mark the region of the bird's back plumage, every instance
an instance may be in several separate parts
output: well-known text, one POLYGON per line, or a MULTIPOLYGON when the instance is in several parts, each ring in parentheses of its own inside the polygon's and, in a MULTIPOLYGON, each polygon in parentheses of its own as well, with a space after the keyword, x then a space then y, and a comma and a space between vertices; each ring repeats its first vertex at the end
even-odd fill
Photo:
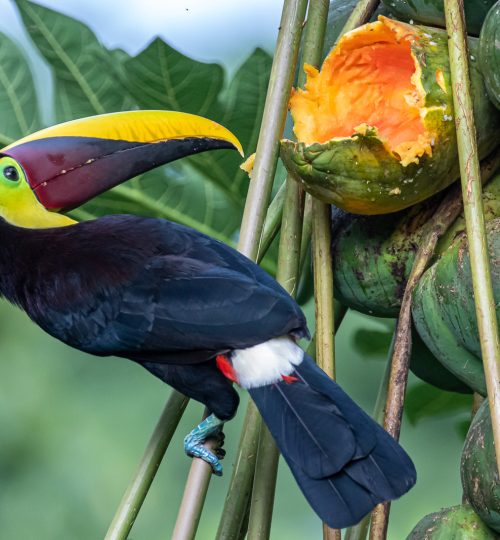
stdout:
MULTIPOLYGON (((16 237, 17 250, 15 260, 3 260, 3 266, 24 264, 23 283, 4 283, 2 289, 9 300, 18 304, 46 331, 72 346, 93 354, 124 356, 135 360, 174 363, 194 363, 207 360, 222 351, 252 346, 268 339, 291 333, 306 335, 305 319, 299 307, 269 275, 250 260, 224 244, 183 226, 162 220, 129 216, 111 216, 57 229, 22 230, 3 223, 0 235, 10 233, 16 237)), ((16 273, 7 270, 1 279, 7 281, 16 279, 16 273)))

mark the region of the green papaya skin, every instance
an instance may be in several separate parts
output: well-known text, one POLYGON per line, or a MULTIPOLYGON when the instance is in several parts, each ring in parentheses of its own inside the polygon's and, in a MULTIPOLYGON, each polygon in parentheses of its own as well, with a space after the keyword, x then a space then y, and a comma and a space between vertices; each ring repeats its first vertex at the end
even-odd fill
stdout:
POLYGON ((489 10, 481 31, 479 42, 479 59, 480 65, 484 78, 487 91, 493 103, 500 109, 500 0, 489 10))
POLYGON ((350 214, 337 209, 332 209, 332 253, 335 296, 342 304, 366 314, 382 317, 398 317, 399 311, 406 284, 423 231, 423 227, 433 214, 437 206, 436 201, 426 201, 420 205, 392 214, 376 216, 365 216, 350 214))
MULTIPOLYGON (((445 28, 444 4, 442 0, 382 0, 382 3, 396 15, 398 19, 408 22, 412 21, 425 24, 432 26, 437 26, 445 28)), ((468 33, 477 36, 481 30, 481 26, 489 9, 496 0, 464 0, 464 7, 467 29, 468 33)))
MULTIPOLYGON (((413 319, 417 330, 424 342, 440 362, 451 372, 481 395, 486 395, 486 387, 483 372, 474 301, 469 257, 465 233, 458 236, 454 242, 434 265, 425 272, 414 292, 412 310, 413 319)), ((487 222, 486 227, 493 287, 497 308, 497 318, 500 314, 500 218, 487 222)))
POLYGON ((474 510, 489 527, 500 534, 500 482, 497 470, 491 419, 487 400, 486 399, 476 413, 466 438, 461 461, 461 476, 464 495, 474 510))
POLYGON ((445 391, 466 394, 470 394, 473 392, 470 387, 455 376, 439 362, 428 348, 420 337, 412 324, 412 350, 410 360, 410 370, 421 380, 435 387, 445 391))
MULTIPOLYGON (((401 159, 379 138, 377 130, 368 126, 364 131, 360 130, 348 137, 335 137, 325 142, 308 143, 285 140, 281 141, 281 158, 292 177, 303 185, 304 189, 317 198, 352 213, 370 215, 396 212, 426 199, 445 188, 458 177, 459 172, 446 32, 438 29, 400 23, 382 17, 378 23, 395 27, 416 36, 411 43, 411 52, 420 69, 419 83, 424 94, 423 100, 426 112, 423 122, 427 133, 432 133, 432 155, 424 153, 418 157, 418 163, 412 162, 404 165, 401 159), (437 76, 438 71, 442 76, 440 80, 437 76)), ((474 111, 480 158, 485 157, 500 141, 500 114, 486 96, 483 78, 478 68, 477 54, 478 40, 471 38, 469 44, 471 55, 475 60, 470 63, 470 70, 474 100, 474 111)), ((309 121, 308 115, 295 105, 299 98, 292 97, 292 113, 296 126, 299 121, 306 125, 309 121)), ((358 29, 345 35, 341 40, 353 40, 358 29)), ((321 121, 314 117, 315 126, 321 121)))
MULTIPOLYGON (((424 202, 397 213, 377 216, 366 216, 351 214, 335 208, 332 209, 332 253, 335 296, 343 305, 361 312, 379 317, 398 317, 404 291, 413 263, 416 251, 421 242, 425 226, 434 214, 443 197, 439 194, 424 202)), ((483 205, 486 222, 500 216, 500 173, 487 183, 483 190, 483 205)), ((439 242, 436 250, 437 254, 443 252, 465 228, 463 213, 455 221, 439 242)))
POLYGON ((433 513, 426 516, 420 521, 410 533, 406 540, 494 540, 498 538, 496 534, 487 527, 469 505, 466 504, 443 509, 438 512, 433 513))

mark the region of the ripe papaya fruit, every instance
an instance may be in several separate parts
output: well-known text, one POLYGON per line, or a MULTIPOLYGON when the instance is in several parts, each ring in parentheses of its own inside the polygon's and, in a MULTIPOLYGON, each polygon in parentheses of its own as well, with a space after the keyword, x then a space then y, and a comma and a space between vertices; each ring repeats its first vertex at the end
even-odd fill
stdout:
MULTIPOLYGON (((310 66, 304 66, 308 75, 305 89, 295 91, 291 97, 290 106, 297 142, 282 140, 281 157, 291 175, 311 194, 350 212, 361 214, 384 214, 398 211, 430 197, 450 184, 459 174, 446 32, 441 30, 406 24, 381 16, 378 21, 366 24, 344 35, 326 58, 320 72, 310 66)), ((498 144, 500 129, 500 114, 487 98, 481 74, 474 63, 470 66, 474 95, 474 108, 480 156, 484 156, 498 144)), ((477 40, 470 40, 471 51, 477 51, 477 40)))
POLYGON ((475 511, 490 528, 500 534, 500 482, 497 469, 492 428, 488 402, 486 399, 478 410, 473 420, 466 439, 461 460, 461 479, 465 497, 475 511))
POLYGON ((406 540, 493 540, 497 539, 497 535, 487 527, 473 510, 470 505, 465 504, 442 509, 439 511, 425 516, 415 527, 410 533, 406 540))
MULTIPOLYGON (((439 260, 425 272, 414 292, 412 310, 413 318, 417 331, 430 350, 445 367, 481 395, 486 395, 486 390, 476 318, 470 266, 466 235, 462 232, 442 255, 439 260)), ((497 307, 497 317, 500 317, 500 218, 487 222, 486 228, 494 294, 497 307)))
POLYGON ((500 0, 491 8, 484 22, 479 39, 479 59, 481 70, 483 74, 487 91, 493 103, 500 109, 500 0))
MULTIPOLYGON (((383 5, 392 11, 398 19, 408 22, 412 21, 425 24, 432 26, 439 26, 445 28, 444 4, 443 0, 382 0, 383 5)), ((496 0, 464 0, 464 7, 467 30, 469 34, 478 35, 488 10, 496 0)))

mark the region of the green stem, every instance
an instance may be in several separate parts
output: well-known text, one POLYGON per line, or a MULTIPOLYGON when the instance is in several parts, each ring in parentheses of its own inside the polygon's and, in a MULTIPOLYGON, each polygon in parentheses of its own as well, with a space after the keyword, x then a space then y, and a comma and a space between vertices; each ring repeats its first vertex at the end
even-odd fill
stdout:
POLYGON ((330 206, 318 200, 313 200, 313 252, 314 284, 316 311, 316 329, 317 343, 316 362, 329 376, 335 379, 334 338, 333 274, 332 269, 331 246, 330 206))
MULTIPOLYGON (((260 433, 250 511, 248 536, 248 540, 268 538, 270 534, 279 454, 273 438, 266 426, 262 425, 260 433)), ((290 295, 295 296, 297 289, 299 271, 301 238, 304 203, 304 193, 299 184, 291 178, 287 178, 279 249, 277 279, 290 295)))
MULTIPOLYGON (((279 456, 279 452, 272 436, 267 427, 263 425, 261 429, 252 496, 249 521, 248 540, 269 539, 271 526, 279 456)), ((299 271, 301 248, 301 240, 304 204, 304 193, 299 184, 289 176, 286 181, 286 190, 281 231, 277 279, 292 296, 296 295, 299 271)), ((319 0, 310 4, 304 42, 304 51, 303 62, 318 65, 325 31, 329 5, 326 0, 319 0)), ((299 76, 299 84, 303 86, 305 79, 302 70, 299 76)))
POLYGON ((301 257, 300 268, 303 269, 305 263, 308 258, 308 252, 310 248, 311 243, 312 229, 312 197, 306 196, 304 212, 301 248, 301 257))
POLYGON ((467 39, 464 20, 463 0, 445 0, 446 25, 449 42, 450 63, 458 147, 465 218, 477 320, 489 402, 493 428, 497 466, 500 472, 500 344, 492 284, 482 201, 482 191, 469 74, 467 39))
POLYGON ((344 34, 352 30, 369 21, 369 20, 377 8, 381 0, 359 0, 356 6, 343 27, 338 39, 344 34))
POLYGON ((263 229, 262 237, 257 262, 260 262, 278 233, 281 226, 283 211, 283 207, 285 196, 285 191, 286 183, 283 183, 274 197, 268 209, 263 229))
POLYGON ((137 516, 156 473, 188 402, 188 398, 173 390, 155 428, 136 472, 124 495, 104 540, 126 540, 137 516))
MULTIPOLYGON (((391 369, 391 359, 394 351, 395 333, 394 333, 391 343, 383 376, 381 380, 372 416, 375 421, 382 425, 384 420, 384 412, 387 398, 391 369)), ((368 514, 356 525, 347 529, 344 540, 365 540, 369 530, 371 518, 371 514, 368 514)))
MULTIPOLYGON (((384 427, 397 441, 399 438, 412 344, 411 337, 411 303, 413 292, 417 284, 432 258, 438 241, 459 215, 462 209, 462 200, 458 184, 450 190, 439 206, 428 225, 420 243, 404 293, 396 330, 396 336, 391 364, 391 370, 384 421, 384 427)), ((390 508, 390 504, 386 503, 377 506, 372 513, 370 536, 370 540, 382 540, 386 538, 390 508)), ((485 182, 490 178, 500 164, 500 151, 495 152, 483 162, 481 169, 481 181, 485 182)))
MULTIPOLYGON (((254 422, 250 424, 246 423, 239 450, 254 455, 256 448, 255 443, 260 430, 259 445, 255 467, 255 477, 253 460, 249 466, 234 473, 229 490, 218 533, 217 538, 222 539, 236 538, 236 530, 240 535, 241 516, 243 515, 249 486, 254 478, 253 492, 250 513, 248 539, 267 538, 270 532, 278 461, 279 455, 272 437, 258 415, 254 415, 254 422), (236 516, 234 510, 236 505, 238 509, 236 516)), ((297 279, 300 261, 300 240, 302 232, 303 192, 293 179, 287 178, 281 233, 280 249, 277 278, 291 294, 295 294, 297 286, 297 279)), ((319 56, 315 49, 321 50, 329 3, 323 0, 311 5, 306 31, 303 61, 314 62, 319 56), (323 31, 317 32, 322 28, 317 23, 317 18, 314 14, 318 12, 318 6, 324 14, 323 31)), ((256 166, 254 166, 252 177, 252 186, 256 180, 256 166)), ((303 18, 307 2, 303 2, 301 8, 303 18)), ((288 79, 287 93, 291 84, 291 79, 288 79)), ((255 407, 252 403, 251 408, 255 407)))
MULTIPOLYGON (((285 0, 275 54, 271 71, 269 84, 250 185, 244 210, 238 247, 239 251, 253 260, 259 259, 260 244, 266 212, 268 206, 278 158, 279 142, 285 121, 293 74, 295 69, 303 21, 307 4, 306 0, 285 0)), ((189 482, 185 490, 183 504, 177 518, 177 522, 189 522, 197 524, 202 508, 200 501, 204 501, 211 476, 211 468, 200 460, 195 458, 191 467, 189 482)), ((239 448, 238 457, 239 462, 243 454, 248 455, 246 448, 248 442, 252 443, 259 430, 259 423, 258 419, 253 426, 247 426, 242 442, 243 446, 239 448)), ((176 540, 185 540, 195 537, 196 526, 187 531, 185 536, 177 535, 176 540)), ((239 473, 252 475, 253 471, 246 465, 239 468, 239 473)), ((241 523, 242 519, 238 515, 237 520, 241 523)), ((242 514, 247 511, 244 506, 242 514)), ((259 417, 252 414, 253 419, 259 417)))
POLYGON ((240 251, 253 260, 257 260, 259 256, 261 235, 272 188, 279 152, 279 145, 286 117, 289 97, 296 64, 307 0, 285 0, 282 15, 275 54, 271 71, 261 127, 256 152, 252 175, 242 220, 240 239, 238 247, 240 251))

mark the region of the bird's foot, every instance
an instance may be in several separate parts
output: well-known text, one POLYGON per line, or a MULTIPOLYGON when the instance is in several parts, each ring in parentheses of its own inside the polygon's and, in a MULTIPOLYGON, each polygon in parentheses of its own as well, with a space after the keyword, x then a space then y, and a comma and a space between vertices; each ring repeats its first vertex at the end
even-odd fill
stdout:
POLYGON ((212 413, 187 435, 184 440, 184 448, 187 455, 193 457, 198 457, 211 465, 214 474, 218 476, 222 476, 222 465, 220 461, 225 456, 225 452, 222 448, 224 440, 224 435, 222 429, 223 425, 223 421, 218 418, 212 413), (204 444, 208 439, 215 439, 215 445, 212 449, 208 449, 204 444))

